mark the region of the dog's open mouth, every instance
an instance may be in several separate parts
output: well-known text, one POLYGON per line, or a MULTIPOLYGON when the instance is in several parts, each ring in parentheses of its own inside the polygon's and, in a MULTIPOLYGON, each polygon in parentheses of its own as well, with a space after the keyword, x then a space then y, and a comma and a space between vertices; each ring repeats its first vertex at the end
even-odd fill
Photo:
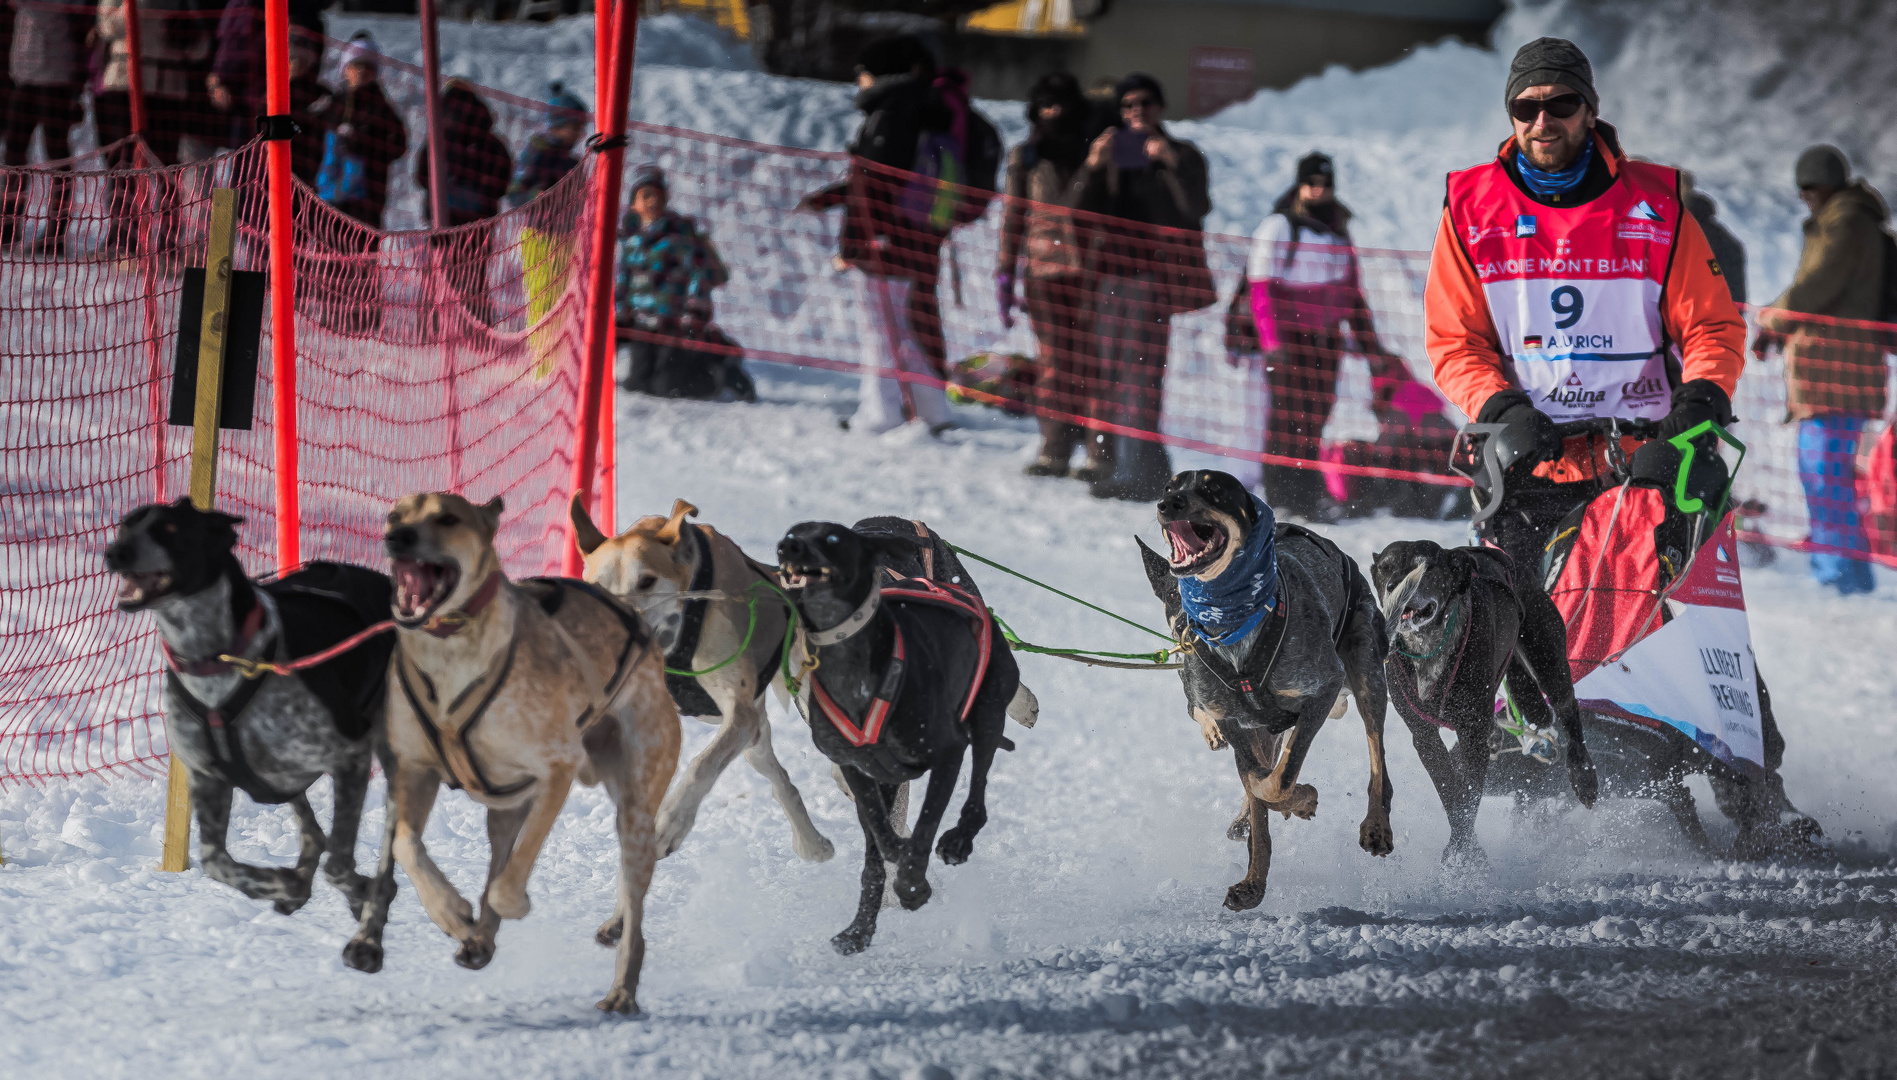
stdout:
POLYGON ((787 590, 796 590, 805 588, 814 582, 829 580, 833 573, 831 567, 802 567, 784 563, 779 570, 779 575, 782 586, 787 590))
POLYGON ((129 572, 121 574, 121 584, 116 597, 119 608, 126 611, 137 610, 170 593, 173 585, 173 577, 168 573, 157 571, 153 572, 129 572))
POLYGON ((1175 575, 1192 573, 1216 561, 1228 542, 1225 531, 1219 525, 1180 519, 1163 523, 1163 528, 1171 547, 1170 566, 1175 575))
POLYGON ((1407 631, 1426 627, 1434 621, 1438 613, 1438 603, 1433 599, 1406 605, 1400 616, 1399 628, 1407 631))
POLYGON ((398 558, 391 561, 395 598, 396 621, 407 624, 416 623, 434 613, 454 591, 459 581, 459 568, 452 564, 436 564, 413 559, 398 558))

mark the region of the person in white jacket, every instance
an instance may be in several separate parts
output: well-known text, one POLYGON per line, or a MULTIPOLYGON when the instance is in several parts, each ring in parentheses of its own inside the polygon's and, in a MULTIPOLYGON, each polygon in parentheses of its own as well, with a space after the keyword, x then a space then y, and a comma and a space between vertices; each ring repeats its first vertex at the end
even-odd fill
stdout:
MULTIPOLYGON (((1350 327, 1358 354, 1382 355, 1361 286, 1358 257, 1348 233, 1349 211, 1335 198, 1335 168, 1329 156, 1314 152, 1299 160, 1296 181, 1254 232, 1248 268, 1251 307, 1265 363, 1269 400, 1264 451, 1317 464, 1322 432, 1334 406, 1339 363, 1346 344, 1343 330, 1350 327)), ((1332 516, 1321 474, 1315 469, 1267 463, 1264 470, 1266 497, 1275 509, 1307 517, 1332 516)))

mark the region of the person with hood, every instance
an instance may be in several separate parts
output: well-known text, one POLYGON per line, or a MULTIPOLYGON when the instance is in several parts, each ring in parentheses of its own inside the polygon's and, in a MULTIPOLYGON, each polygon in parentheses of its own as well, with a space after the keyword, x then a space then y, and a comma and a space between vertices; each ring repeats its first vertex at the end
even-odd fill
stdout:
MULTIPOLYGON (((62 162, 52 179, 47 227, 33 247, 38 253, 51 254, 63 251, 72 194, 69 164, 62 164, 72 156, 70 130, 84 119, 82 96, 86 72, 85 36, 92 19, 82 10, 76 14, 69 7, 28 0, 13 0, 7 13, 13 17, 13 34, 5 55, 6 70, 14 87, 0 107, 0 136, 6 141, 4 164, 13 167, 27 165, 29 147, 36 129, 42 133, 45 162, 62 162)), ((11 244, 25 236, 24 205, 26 190, 23 185, 9 186, 0 200, 0 245, 11 244)))
POLYGON ((516 161, 514 172, 504 194, 504 201, 509 209, 522 206, 555 185, 580 163, 572 151, 583 135, 589 110, 585 103, 567 91, 562 82, 556 81, 549 85, 548 114, 542 128, 532 135, 516 161))
POLYGON ((324 154, 315 185, 319 196, 339 211, 375 229, 382 229, 388 193, 388 176, 391 165, 408 151, 406 126, 387 99, 378 81, 381 55, 372 36, 367 30, 355 33, 343 50, 341 70, 345 88, 313 106, 313 117, 326 131, 324 154))
POLYGON ((1803 224, 1804 246, 1793 284, 1757 316, 1761 330, 1752 347, 1762 357, 1774 344, 1783 348, 1789 419, 1798 423, 1797 458, 1807 502, 1812 543, 1820 549, 1809 557, 1813 578, 1849 596, 1874 589, 1867 539, 1858 506, 1855 461, 1867 422, 1882 416, 1886 406, 1886 350, 1873 330, 1828 320, 1878 321, 1889 317, 1882 304, 1885 291, 1884 231, 1890 215, 1880 195, 1862 179, 1851 179, 1848 160, 1837 148, 1823 144, 1806 150, 1796 161, 1794 179, 1811 215, 1803 224), (1808 321, 1798 315, 1827 317, 1808 321))
MULTIPOLYGON (((1094 228, 1095 322, 1105 379, 1119 397, 1115 422, 1141 432, 1158 434, 1172 315, 1214 302, 1200 234, 1211 207, 1207 161, 1193 144, 1172 137, 1160 123, 1167 103, 1160 83, 1150 75, 1133 72, 1116 86, 1121 124, 1098 135, 1071 183, 1068 204, 1103 217, 1094 228), (1195 254, 1204 287, 1182 287, 1181 266, 1195 254)), ((1118 452, 1103 445, 1098 455, 1103 475, 1089 486, 1094 497, 1149 501, 1161 496, 1173 472, 1165 445, 1152 439, 1096 434, 1096 441, 1118 440, 1118 452), (1117 458, 1115 471, 1105 469, 1110 454, 1117 458)))
MULTIPOLYGON (((1265 453, 1318 463, 1322 433, 1335 404, 1339 365, 1345 346, 1344 329, 1353 331, 1357 353, 1372 357, 1383 356, 1362 288, 1359 261, 1349 234, 1350 210, 1336 198, 1335 166, 1327 155, 1314 151, 1298 161, 1295 179, 1254 233, 1247 274, 1250 301, 1269 390, 1265 453)), ((1310 517, 1334 518, 1340 511, 1326 493, 1322 474, 1315 469, 1267 463, 1264 467, 1266 495, 1275 510, 1310 517)))
POLYGON ((949 131, 955 119, 935 90, 937 64, 925 45, 911 34, 869 41, 858 58, 856 107, 865 117, 850 148, 851 160, 847 179, 804 197, 798 209, 823 211, 840 205, 845 208, 836 264, 863 274, 862 306, 871 324, 862 346, 862 389, 858 411, 844 426, 873 435, 919 419, 937 433, 953 425, 943 384, 946 366, 937 293, 941 249, 948 232, 905 199, 924 131, 949 131))
MULTIPOLYGON (((493 132, 494 114, 467 79, 456 77, 445 82, 439 101, 446 164, 443 197, 447 213, 447 223, 434 222, 436 229, 465 227, 495 217, 514 168, 506 144, 493 132)), ((486 325, 492 322, 492 298, 487 294, 493 235, 489 226, 433 237, 431 242, 447 261, 447 275, 475 319, 486 325)), ((426 145, 415 155, 414 179, 424 194, 430 191, 430 155, 426 145)), ((432 219, 432 197, 427 197, 432 219)))
POLYGON ((698 348, 713 326, 712 290, 728 281, 729 274, 710 238, 694 219, 671 210, 665 174, 657 165, 638 166, 631 182, 630 211, 623 221, 614 296, 616 323, 642 333, 631 341, 631 362, 624 388, 663 397, 714 398, 723 387, 723 358, 698 348))
MULTIPOLYGON (((1096 402, 1101 386, 1094 346, 1089 272, 1084 244, 1071 211, 1064 205, 1072 190, 1072 181, 1087 155, 1089 105, 1075 77, 1059 71, 1042 77, 1030 90, 1027 111, 1031 134, 1008 157, 999 262, 995 277, 1002 322, 1012 327, 1018 279, 1021 304, 1033 327, 1039 353, 1034 392, 1042 440, 1039 453, 1024 471, 1033 476, 1067 476, 1073 452, 1086 430, 1071 418, 1098 419, 1096 402)), ((1102 478, 1111 468, 1098 440, 1089 440, 1089 459, 1074 475, 1089 482, 1102 478)))

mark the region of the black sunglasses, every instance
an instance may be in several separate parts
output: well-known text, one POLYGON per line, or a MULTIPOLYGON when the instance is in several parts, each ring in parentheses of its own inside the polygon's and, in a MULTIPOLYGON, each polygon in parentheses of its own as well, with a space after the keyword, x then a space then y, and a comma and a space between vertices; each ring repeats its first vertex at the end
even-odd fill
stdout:
POLYGON ((1532 124, 1544 110, 1554 119, 1567 120, 1575 116, 1585 103, 1583 98, 1577 94, 1566 94, 1550 98, 1538 99, 1516 98, 1509 106, 1509 113, 1514 120, 1526 124, 1532 124))

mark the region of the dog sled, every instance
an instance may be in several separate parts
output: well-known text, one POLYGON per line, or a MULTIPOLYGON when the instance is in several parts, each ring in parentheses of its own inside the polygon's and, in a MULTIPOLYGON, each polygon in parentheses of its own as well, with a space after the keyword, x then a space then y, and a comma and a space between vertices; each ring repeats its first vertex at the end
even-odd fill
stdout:
MULTIPOLYGON (((1682 780, 1693 772, 1707 774, 1726 813, 1742 817, 1749 787, 1775 783, 1766 743, 1774 734, 1750 639, 1730 501, 1732 472, 1719 454, 1706 452, 1704 436, 1711 435, 1744 455, 1743 444, 1710 422, 1666 441, 1678 452, 1656 476, 1651 463, 1638 467, 1622 438, 1655 440, 1659 432, 1650 420, 1590 419, 1555 425, 1561 437, 1602 436, 1610 469, 1600 493, 1562 520, 1541 552, 1540 566, 1514 566, 1514 573, 1535 575, 1562 615, 1567 635, 1567 653, 1587 745, 1607 794, 1660 799, 1672 808, 1690 838, 1703 845, 1704 835, 1682 780)), ((1545 712, 1505 683, 1497 702, 1496 767, 1490 771, 1489 794, 1552 795, 1566 779, 1545 766, 1561 760, 1559 734, 1534 718, 1545 712)), ((1460 431, 1450 467, 1473 482, 1476 528, 1501 509, 1510 477, 1493 445, 1501 425, 1469 424, 1460 431)))

